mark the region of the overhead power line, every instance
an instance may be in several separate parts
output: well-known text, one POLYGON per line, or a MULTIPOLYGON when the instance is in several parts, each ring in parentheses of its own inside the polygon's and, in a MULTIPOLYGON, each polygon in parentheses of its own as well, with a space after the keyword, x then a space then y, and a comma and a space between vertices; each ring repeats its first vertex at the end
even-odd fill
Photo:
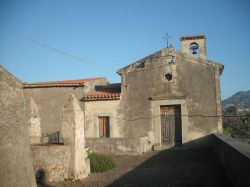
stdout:
POLYGON ((70 57, 76 60, 84 63, 89 64, 96 67, 97 68, 103 70, 115 72, 114 70, 105 66, 100 65, 83 58, 77 56, 69 52, 64 51, 50 46, 50 45, 47 44, 39 41, 35 39, 34 38, 20 32, 11 27, 6 24, 0 23, 0 27, 5 28, 3 29, 7 30, 13 34, 14 34, 22 38, 35 44, 44 48, 46 48, 52 51, 60 54, 66 56, 70 57))
MULTIPOLYGON (((114 70, 108 67, 101 65, 95 63, 86 59, 79 57, 69 52, 64 51, 50 46, 50 45, 41 42, 35 39, 34 38, 20 32, 6 24, 4 24, 0 22, 0 27, 1 27, 18 36, 39 46, 49 49, 51 51, 55 52, 59 54, 73 58, 75 60, 94 66, 99 69, 109 71, 115 72, 114 70)), ((166 66, 167 65, 162 65, 164 66, 145 68, 129 72, 126 73, 134 73, 148 71, 154 69, 158 69, 166 66)), ((167 55, 163 55, 165 56, 155 57, 150 57, 153 58, 163 58, 169 56, 167 55)))
MULTIPOLYGON (((249 114, 233 115, 209 115, 195 114, 191 115, 185 114, 181 114, 183 115, 168 115, 166 116, 162 115, 165 117, 171 117, 175 118, 175 117, 179 118, 183 117, 192 118, 237 118, 250 117, 250 115, 249 114)), ((141 116, 139 115, 133 118, 127 118, 116 116, 108 116, 111 118, 124 121, 130 121, 148 120, 152 119, 163 116, 161 115, 145 116, 141 116)), ((25 104, 23 103, 19 103, 21 104, 9 105, 5 107, 1 107, 3 108, 2 112, 8 111, 12 111, 15 110, 15 111, 20 108, 25 108, 24 106, 25 104)), ((40 100, 36 103, 40 103, 50 99, 52 98, 49 98, 47 99, 40 100)), ((167 121, 167 118, 166 119, 167 121)))

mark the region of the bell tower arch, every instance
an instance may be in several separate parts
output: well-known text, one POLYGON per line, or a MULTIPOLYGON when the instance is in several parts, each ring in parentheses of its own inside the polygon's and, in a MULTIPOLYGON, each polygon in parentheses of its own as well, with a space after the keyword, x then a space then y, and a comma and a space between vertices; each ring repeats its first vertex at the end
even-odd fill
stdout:
POLYGON ((205 59, 207 59, 206 44, 206 36, 204 35, 194 35, 190 36, 183 36, 180 38, 181 44, 181 48, 182 52, 199 57, 205 59))

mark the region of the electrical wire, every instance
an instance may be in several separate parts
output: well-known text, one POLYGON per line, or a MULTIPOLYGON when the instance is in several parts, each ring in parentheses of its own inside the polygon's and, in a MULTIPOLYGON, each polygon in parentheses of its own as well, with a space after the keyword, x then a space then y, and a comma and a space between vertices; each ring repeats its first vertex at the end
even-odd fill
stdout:
POLYGON ((59 54, 73 58, 73 59, 84 63, 89 64, 98 68, 102 70, 110 71, 114 72, 114 70, 110 68, 103 66, 88 60, 77 56, 69 52, 64 51, 50 46, 50 45, 47 44, 39 41, 35 39, 34 38, 20 32, 14 29, 6 24, 0 23, 0 27, 5 28, 3 29, 7 30, 13 34, 14 34, 22 38, 35 44, 39 46, 50 50, 51 51, 55 52, 59 54))
MULTIPOLYGON (((103 69, 114 72, 113 70, 107 67, 94 63, 90 61, 77 56, 65 51, 52 47, 49 45, 45 43, 43 43, 35 39, 12 28, 6 24, 0 23, 0 27, 4 28, 10 32, 24 39, 32 42, 35 44, 48 49, 52 51, 72 58, 78 61, 92 65, 103 70, 103 69)), ((210 117, 214 118, 221 117, 235 117, 239 118, 244 117, 249 117, 250 115, 232 115, 228 116, 220 115, 221 116, 213 115, 180 115, 178 116, 189 117, 202 117, 206 118, 210 117)), ((74 90, 49 97, 36 101, 36 103, 39 103, 44 102, 50 99, 51 99, 67 94, 72 93, 79 90, 74 89, 74 90)), ((144 119, 150 119, 161 116, 162 115, 157 115, 159 116, 147 117, 141 117, 133 119, 129 119, 123 118, 114 117, 110 116, 112 118, 114 118, 127 121, 134 121, 144 119)), ((168 65, 163 65, 158 67, 154 67, 138 70, 131 72, 127 72, 130 73, 134 73, 151 70, 152 69, 156 69, 161 68, 166 66, 168 65)), ((162 58, 167 56, 161 56, 159 57, 151 57, 154 58, 162 58)), ((15 107, 18 107, 16 104, 15 107)), ((171 116, 172 115, 169 115, 167 116, 171 116)), ((173 116, 177 116, 175 115, 174 115, 173 116)))

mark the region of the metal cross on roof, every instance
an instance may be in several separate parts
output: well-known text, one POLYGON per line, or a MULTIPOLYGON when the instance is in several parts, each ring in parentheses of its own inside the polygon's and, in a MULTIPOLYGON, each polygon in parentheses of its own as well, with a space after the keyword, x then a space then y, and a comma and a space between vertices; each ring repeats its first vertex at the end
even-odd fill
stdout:
POLYGON ((166 39, 167 47, 168 49, 169 47, 169 39, 171 38, 170 34, 169 36, 167 32, 163 38, 165 41, 166 39))

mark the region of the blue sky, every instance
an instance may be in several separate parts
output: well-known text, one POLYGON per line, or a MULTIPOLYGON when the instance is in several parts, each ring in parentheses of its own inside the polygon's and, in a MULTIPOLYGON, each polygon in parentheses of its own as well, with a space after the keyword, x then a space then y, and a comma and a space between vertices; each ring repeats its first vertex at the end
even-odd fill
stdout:
POLYGON ((246 0, 194 0, 190 1, 182 0, 104 0, 84 0, 80 1, 72 0, 32 0, 28 1, 0 0, 0 64, 21 80, 25 82, 73 79, 104 76, 108 78, 110 82, 120 82, 120 77, 116 74, 117 70, 164 47, 165 43, 162 38, 166 32, 172 36, 171 41, 175 48, 180 49, 179 36, 206 33, 208 58, 226 65, 221 80, 222 98, 224 99, 241 90, 250 90, 250 2, 246 0), (71 57, 60 54, 32 42, 13 33, 13 29, 18 32, 57 49, 70 53, 87 61, 107 68, 99 68, 84 62, 78 61, 71 57))

